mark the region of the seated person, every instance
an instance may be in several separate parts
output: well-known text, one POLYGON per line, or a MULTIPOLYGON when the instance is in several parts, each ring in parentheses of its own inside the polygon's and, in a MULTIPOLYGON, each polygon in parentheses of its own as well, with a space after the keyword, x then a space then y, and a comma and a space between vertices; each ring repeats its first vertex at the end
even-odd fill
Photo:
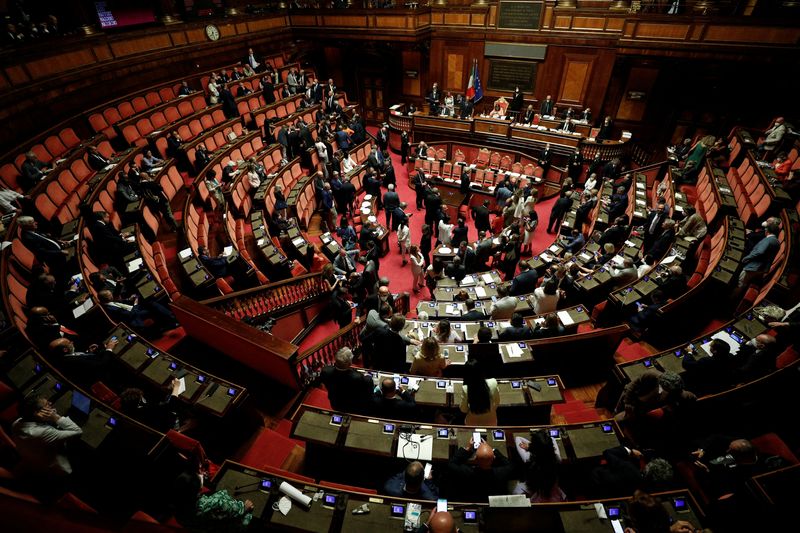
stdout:
POLYGON ((79 384, 89 385, 104 378, 111 360, 115 357, 112 351, 119 341, 113 339, 106 342, 102 348, 97 345, 90 345, 86 351, 77 351, 73 342, 67 338, 59 338, 50 342, 47 348, 47 353, 51 357, 50 361, 57 365, 64 365, 65 372, 79 384))
POLYGON ((451 262, 445 269, 445 273, 448 277, 453 279, 457 282, 461 282, 466 276, 466 269, 463 265, 460 257, 456 256, 451 262))
POLYGON ((599 497, 612 498, 621 494, 631 494, 638 489, 654 492, 669 490, 674 476, 674 471, 671 464, 663 458, 653 458, 644 463, 642 451, 624 446, 618 446, 604 451, 603 456, 605 463, 593 469, 591 475, 599 497))
POLYGON ((393 497, 406 498, 421 500, 437 500, 439 496, 439 490, 429 477, 424 477, 424 467, 422 463, 418 461, 411 461, 404 471, 399 473, 387 480, 383 487, 383 493, 393 497))
POLYGON ((632 422, 646 415, 654 409, 662 409, 665 414, 677 413, 691 404, 696 400, 696 396, 691 392, 684 390, 684 385, 681 377, 673 372, 661 372, 650 368, 625 386, 616 409, 616 418, 620 421, 632 422))
POLYGON ((428 337, 422 340, 419 351, 415 356, 408 373, 416 375, 434 377, 441 377, 443 371, 449 361, 443 357, 441 353, 438 341, 433 337, 428 337))
POLYGON ((444 319, 437 322, 433 334, 437 341, 444 344, 451 344, 463 342, 463 339, 461 335, 451 327, 449 320, 444 319))
POLYGON ((487 317, 482 310, 477 310, 475 300, 469 298, 464 301, 467 312, 461 316, 461 320, 468 321, 477 320, 481 320, 487 317))
POLYGON ((113 265, 121 270, 125 267, 124 262, 124 258, 134 252, 138 249, 136 243, 128 240, 132 235, 119 232, 112 224, 108 213, 104 211, 99 211, 94 213, 95 220, 89 224, 89 230, 92 236, 93 246, 96 256, 96 261, 100 263, 108 263, 113 265))
POLYGON ((115 300, 112 291, 104 290, 98 293, 98 298, 111 319, 117 322, 123 322, 132 328, 145 330, 155 333, 159 333, 179 327, 176 317, 167 307, 155 301, 150 301, 142 304, 134 303, 133 305, 115 300))
POLYGON ((658 310, 665 305, 666 301, 664 292, 660 289, 656 289, 650 294, 651 303, 646 305, 641 302, 637 302, 637 312, 631 316, 628 320, 633 330, 639 332, 645 332, 656 318, 658 310))
POLYGON ((381 381, 380 388, 375 394, 373 401, 373 411, 374 416, 387 419, 398 420, 415 420, 418 416, 418 412, 413 393, 409 391, 398 391, 396 383, 393 378, 387 377, 381 381))
POLYGON ((173 495, 175 511, 175 517, 182 526, 194 531, 225 531, 230 532, 245 531, 251 522, 254 505, 252 501, 248 500, 243 501, 235 499, 224 489, 214 492, 202 492, 204 475, 195 471, 181 473, 173 485, 173 495))
POLYGON ((530 499, 532 503, 555 502, 566 501, 566 495, 560 487, 558 481, 561 458, 557 446, 546 430, 542 430, 531 431, 531 438, 515 437, 518 453, 526 465, 524 481, 517 483, 513 491, 514 494, 526 494, 530 499))
POLYGON ((696 390, 698 393, 715 391, 724 386, 731 384, 736 360, 731 354, 730 346, 724 341, 720 339, 713 339, 704 348, 710 354, 701 358, 692 344, 686 348, 682 362, 682 366, 684 370, 683 379, 692 390, 696 390))
POLYGON ((53 341, 62 337, 62 327, 55 316, 52 315, 46 307, 38 306, 30 309, 25 331, 26 336, 41 349, 46 348, 53 341))
POLYGON ((37 491, 57 492, 64 487, 65 478, 72 473, 72 467, 68 458, 65 454, 65 443, 82 435, 82 429, 68 417, 60 416, 50 401, 37 394, 33 394, 22 400, 19 406, 19 418, 12 424, 12 435, 20 461, 17 471, 21 478, 31 482, 37 491))
POLYGON ((559 336, 566 333, 566 329, 560 322, 556 313, 550 313, 545 316, 543 325, 537 324, 533 333, 533 338, 539 339, 540 338, 547 338, 559 336))
POLYGON ((512 317, 510 327, 505 328, 499 333, 498 340, 502 342, 519 341, 530 339, 534 337, 534 332, 530 327, 526 325, 524 319, 521 314, 515 312, 512 317))
POLYGON ((203 246, 198 246, 198 257, 203 265, 204 265, 215 278, 224 278, 229 275, 228 262, 226 257, 222 254, 220 254, 215 257, 210 256, 207 248, 203 246))
POLYGON ((148 402, 142 390, 137 388, 130 388, 123 390, 120 394, 120 410, 127 415, 159 431, 177 430, 181 425, 179 414, 180 407, 178 398, 180 389, 180 380, 174 376, 168 386, 170 390, 159 399, 152 398, 148 402))
POLYGON ((372 379, 352 368, 353 353, 350 348, 345 347, 338 350, 335 355, 334 365, 325 366, 322 370, 320 376, 321 382, 328 391, 328 398, 333 408, 337 411, 368 414, 372 405, 373 385, 372 379))
POLYGON ((466 447, 459 447, 448 463, 446 479, 450 482, 451 491, 447 491, 453 500, 486 503, 490 495, 506 494, 508 490, 508 483, 512 479, 514 468, 508 459, 499 451, 493 449, 486 441, 482 441, 476 450, 471 438, 466 447))

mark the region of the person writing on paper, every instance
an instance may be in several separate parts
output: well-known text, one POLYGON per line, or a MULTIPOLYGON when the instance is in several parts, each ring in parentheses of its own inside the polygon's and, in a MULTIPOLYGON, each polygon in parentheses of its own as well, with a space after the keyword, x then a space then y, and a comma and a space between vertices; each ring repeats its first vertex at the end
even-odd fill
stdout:
POLYGON ((514 467, 504 455, 490 446, 486 441, 482 440, 476 450, 472 437, 465 448, 460 446, 447 465, 446 478, 453 492, 448 491, 454 501, 486 502, 491 495, 508 494, 508 484, 514 473, 514 467))
POLYGON ((443 357, 440 350, 439 342, 433 337, 428 337, 423 339, 419 348, 419 352, 415 356, 410 368, 409 373, 414 375, 434 377, 441 377, 444 369, 448 365, 448 360, 443 357))
POLYGON ((482 368, 477 360, 471 358, 464 366, 464 379, 459 407, 462 413, 465 413, 465 425, 482 426, 497 426, 496 410, 500 402, 500 396, 497 381, 493 378, 486 379, 482 368))
POLYGON ((235 499, 229 494, 227 489, 201 494, 203 486, 203 474, 195 471, 187 471, 178 476, 173 485, 173 502, 175 509, 175 517, 180 524, 193 531, 201 531, 216 532, 221 531, 232 532, 245 531, 251 522, 254 505, 252 501, 248 500, 243 501, 235 499))
POLYGON ((426 478, 424 466, 420 461, 411 461, 404 471, 397 474, 385 482, 383 489, 383 493, 394 497, 427 500, 437 500, 439 496, 439 489, 433 482, 430 475, 426 478))

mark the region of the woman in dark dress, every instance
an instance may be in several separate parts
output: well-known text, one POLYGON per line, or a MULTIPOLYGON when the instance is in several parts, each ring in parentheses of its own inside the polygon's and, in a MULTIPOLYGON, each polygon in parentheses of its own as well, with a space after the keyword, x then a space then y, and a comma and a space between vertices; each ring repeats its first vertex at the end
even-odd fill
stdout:
POLYGON ((431 244, 432 231, 429 225, 426 224, 421 227, 422 232, 419 249, 422 254, 424 258, 426 268, 430 263, 430 255, 432 243, 431 244))

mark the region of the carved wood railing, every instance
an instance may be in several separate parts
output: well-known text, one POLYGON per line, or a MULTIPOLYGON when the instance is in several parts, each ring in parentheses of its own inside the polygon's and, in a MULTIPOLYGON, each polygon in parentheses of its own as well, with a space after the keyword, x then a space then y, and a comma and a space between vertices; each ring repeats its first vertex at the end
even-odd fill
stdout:
POLYGON ((363 326, 360 322, 354 322, 342 329, 334 336, 326 339, 298 355, 296 362, 296 368, 298 380, 302 387, 307 387, 317 379, 324 366, 333 364, 336 352, 343 347, 348 347, 354 350, 360 345, 359 335, 363 326))
POLYGON ((277 313, 287 312, 327 293, 328 289, 320 273, 310 273, 267 285, 244 290, 205 300, 202 303, 237 320, 246 322, 255 326, 263 324, 277 313))

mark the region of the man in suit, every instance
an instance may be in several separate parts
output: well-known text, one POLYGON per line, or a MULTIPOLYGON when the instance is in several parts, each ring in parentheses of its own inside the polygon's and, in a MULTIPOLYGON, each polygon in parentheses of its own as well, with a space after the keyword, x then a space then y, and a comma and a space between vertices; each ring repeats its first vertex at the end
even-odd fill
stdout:
POLYGON ((198 246, 198 257, 201 262, 215 278, 223 278, 229 275, 228 262, 225 256, 221 254, 215 257, 211 257, 207 248, 203 246, 198 246))
POLYGON ((607 206, 608 219, 616 219, 625 216, 629 201, 628 196, 623 187, 619 187, 609 200, 607 206))
POLYGON ((675 221, 667 217, 662 224, 662 230, 660 234, 652 243, 649 248, 645 247, 643 249, 645 254, 649 254, 655 258, 663 257, 670 249, 674 243, 676 234, 675 227, 675 221))
MULTIPOLYGON (((577 187, 578 181, 582 173, 583 169, 583 158, 581 154, 579 149, 576 149, 569 159, 568 164, 568 175, 574 182, 577 187)), ((574 130, 574 125, 572 125, 572 126, 574 130)), ((569 121, 571 125, 571 121, 567 120, 569 121)))
POLYGON ((665 208, 666 206, 666 200, 662 198, 658 200, 657 209, 651 209, 645 222, 643 225, 645 230, 643 247, 646 251, 651 247, 653 243, 661 234, 663 230, 662 226, 664 221, 668 216, 665 208))
POLYGON ((668 490, 674 475, 673 468, 667 460, 660 458, 654 458, 642 466, 643 454, 639 450, 622 446, 618 446, 604 451, 603 456, 605 464, 592 469, 592 480, 601 497, 613 497, 617 494, 631 494, 638 489, 654 492, 668 490))
POLYGON ((382 380, 380 386, 380 391, 376 393, 373 402, 373 415, 380 418, 396 420, 414 420, 419 416, 413 393, 409 391, 398 391, 396 382, 390 376, 382 380))
POLYGON ((491 232, 487 230, 482 233, 479 233, 480 237, 475 246, 475 271, 488 270, 488 263, 494 251, 495 247, 491 232))
POLYGON ((734 369, 738 360, 731 353, 730 345, 720 339, 713 339, 704 347, 709 356, 700 357, 693 346, 687 347, 682 360, 683 378, 689 388, 699 394, 712 393, 726 386, 730 385, 734 375, 734 369))
POLYGON ((611 139, 612 135, 613 126, 612 121, 610 116, 606 116, 600 128, 596 138, 599 141, 611 139))
POLYGON ((477 310, 476 308, 475 301, 470 298, 464 301, 467 311, 463 316, 462 314, 461 320, 468 321, 478 320, 482 320, 486 318, 486 316, 482 310, 477 310))
POLYGON ((572 191, 566 191, 565 195, 557 200, 552 206, 548 224, 547 233, 555 233, 559 228, 564 217, 572 206, 572 191))
POLYGON ((387 286, 382 286, 375 292, 374 292, 365 298, 362 308, 362 312, 367 313, 371 310, 379 311, 382 305, 388 305, 393 313, 395 309, 395 303, 394 298, 387 286))
POLYGON ((126 233, 120 233, 112 225, 109 214, 103 210, 93 213, 95 220, 89 224, 89 229, 93 242, 93 247, 98 256, 99 263, 108 263, 118 267, 120 270, 124 270, 124 257, 136 251, 137 247, 136 243, 126 241, 131 236, 126 233))
MULTIPOLYGON (((375 350, 371 360, 371 367, 378 370, 395 373, 403 373, 408 371, 408 364, 406 360, 406 347, 412 342, 409 338, 401 333, 406 321, 404 316, 400 314, 394 314, 389 320, 389 326, 380 328, 375 333, 373 340, 375 350)), ((389 418, 406 419, 403 417, 385 415, 389 418)))
POLYGON ((543 168, 542 177, 544 180, 551 165, 552 154, 549 143, 547 143, 541 155, 539 161, 539 165, 543 168))
POLYGON ((446 266, 445 271, 446 276, 453 279, 457 282, 461 282, 466 276, 466 270, 462 263, 460 256, 455 256, 450 263, 446 266))
POLYGON ((628 257, 623 258, 622 267, 613 264, 611 268, 611 277, 613 281, 613 288, 615 289, 636 281, 638 278, 638 273, 632 259, 628 257))
POLYGON ((485 231, 489 231, 491 227, 490 221, 489 200, 485 200, 482 204, 472 209, 472 215, 475 222, 475 226, 479 235, 482 235, 485 231))
POLYGON ((571 118, 566 118, 562 124, 561 124, 559 129, 564 132, 568 132, 571 133, 575 131, 575 126, 571 118))
POLYGON ((778 347, 775 336, 767 334, 761 334, 746 343, 740 347, 736 355, 738 360, 742 362, 736 372, 740 379, 744 381, 749 381, 765 374, 775 369, 775 360, 778 354, 778 347))
POLYGON ((571 230, 571 235, 562 241, 566 251, 572 254, 574 254, 581 250, 585 244, 585 238, 581 230, 576 227, 571 230))
POLYGON ((73 376, 80 385, 90 385, 99 380, 103 379, 112 360, 116 357, 112 351, 119 341, 111 339, 100 346, 91 346, 88 351, 77 351, 75 345, 70 339, 63 337, 51 342, 48 347, 48 356, 51 357, 50 361, 57 365, 63 365, 68 375, 73 376))
POLYGON ((87 160, 89 167, 98 172, 102 170, 112 162, 103 156, 99 152, 96 146, 91 145, 87 147, 87 160))
POLYGON ((378 132, 376 139, 377 144, 382 153, 388 149, 389 137, 389 131, 387 125, 383 125, 378 132))
POLYGON ((554 103, 552 99, 551 95, 547 95, 545 100, 541 103, 540 110, 540 114, 544 116, 552 116, 554 109, 554 103))
POLYGON ((392 184, 388 184, 388 190, 384 195, 383 200, 383 204, 385 211, 386 225, 387 231, 392 232, 392 215, 396 208, 400 207, 400 199, 398 194, 395 190, 395 186, 392 184))
POLYGON ((461 108, 460 119, 471 119, 474 109, 474 98, 469 98, 464 100, 461 108))
POLYGON ((346 413, 352 413, 369 414, 372 406, 372 400, 373 382, 370 378, 351 368, 353 356, 352 349, 345 347, 338 350, 335 356, 335 361, 333 366, 328 365, 323 368, 320 375, 320 380, 327 390, 329 400, 333 409, 346 413))
POLYGON ((425 223, 432 227, 434 236, 438 236, 438 223, 441 218, 441 210, 442 202, 438 188, 434 187, 427 192, 425 199, 425 223))
POLYGON ((255 54, 252 48, 249 48, 247 54, 244 59, 243 63, 249 64, 252 69, 256 72, 260 72, 264 70, 264 63, 263 58, 259 55, 255 54))
POLYGON ((637 301, 637 312, 631 316, 628 320, 633 330, 640 333, 646 331, 647 329, 656 318, 658 310, 665 305, 666 301, 664 291, 657 289, 650 294, 651 304, 644 304, 637 301))
POLYGON ((584 224, 589 221, 589 217, 597 203, 597 197, 588 191, 584 191, 581 195, 581 203, 576 210, 575 223, 574 227, 582 230, 584 224))
POLYGON ((538 272, 530 266, 530 264, 526 261, 522 261, 519 263, 520 273, 513 278, 510 286, 509 293, 514 296, 532 293, 536 288, 539 277, 538 272))
POLYGON ((373 144, 369 155, 367 159, 367 166, 372 169, 376 172, 382 171, 384 166, 382 161, 382 157, 379 153, 377 146, 373 144))
POLYGON ((383 202, 381 192, 381 183, 374 171, 370 167, 366 172, 364 180, 364 189, 366 193, 371 195, 376 201, 376 209, 379 210, 383 209, 383 202))
POLYGON ((180 327, 176 317, 166 306, 154 301, 149 301, 144 304, 129 304, 121 302, 115 300, 113 294, 110 290, 103 290, 98 293, 98 298, 106 311, 115 322, 122 322, 138 330, 148 331, 152 334, 158 335, 162 332, 180 327))
POLYGON ((413 182, 416 198, 416 206, 418 211, 422 209, 424 205, 424 202, 427 191, 427 183, 423 169, 420 167, 414 175, 413 178, 413 182))
POLYGON ((342 129, 336 132, 335 136, 337 145, 339 149, 345 152, 348 152, 351 146, 351 140, 349 135, 346 130, 342 129))
POLYGON ((425 470, 423 464, 418 461, 413 461, 405 468, 404 472, 399 473, 388 480, 384 483, 383 493, 393 497, 404 498, 408 498, 420 500, 437 500, 439 495, 439 488, 429 479, 425 479, 424 474, 425 470))
POLYGON ((486 442, 482 440, 476 450, 471 438, 466 447, 459 447, 448 464, 446 478, 451 483, 452 499, 459 501, 481 502, 485 503, 490 495, 508 494, 508 481, 513 477, 514 468, 510 461, 501 453, 494 449, 486 442))
POLYGON ((43 233, 38 231, 38 222, 31 216, 20 216, 17 221, 20 228, 20 237, 22 244, 31 251, 37 260, 45 264, 50 268, 58 283, 58 286, 63 288, 69 276, 67 261, 68 252, 64 242, 55 240, 43 233))
POLYGON ((626 239, 629 232, 627 224, 627 217, 617 217, 614 221, 613 225, 606 229, 602 234, 598 243, 601 247, 607 243, 611 243, 615 245, 615 247, 620 247, 626 239))
POLYGON ((515 312, 512 316, 511 321, 511 325, 500 332, 497 339, 502 342, 521 341, 533 338, 534 336, 534 332, 529 326, 525 325, 525 321, 521 314, 515 312))
POLYGON ((460 217, 459 216, 456 227, 452 231, 451 242, 451 246, 455 248, 459 247, 462 242, 467 243, 468 241, 468 228, 466 227, 464 218, 460 217))
POLYGON ((522 108, 524 101, 524 96, 522 92, 518 86, 516 86, 512 99, 508 107, 509 114, 512 120, 516 121, 522 108))
POLYGON ((532 104, 530 104, 525 112, 522 116, 518 121, 523 124, 532 124, 534 120, 536 114, 532 104))
POLYGON ((347 253, 346 248, 341 247, 338 254, 333 262, 333 266, 335 273, 349 278, 350 274, 356 271, 356 265, 347 253))
POLYGON ((459 257, 468 275, 469 274, 476 272, 476 255, 474 250, 469 245, 466 239, 460 241, 458 246, 457 257, 459 257))
POLYGON ((441 98, 441 92, 438 88, 438 83, 434 82, 431 90, 428 94, 427 98, 430 108, 430 115, 437 115, 439 112, 439 102, 441 98))
POLYGON ((780 233, 780 223, 777 218, 771 216, 763 225, 765 229, 763 237, 755 245, 752 249, 742 260, 743 268, 739 278, 739 287, 746 287, 752 283, 760 281, 769 271, 773 261, 779 250, 780 246, 777 235, 780 233))
POLYGON ((490 307, 489 311, 493 320, 510 319, 516 310, 518 300, 516 297, 509 295, 509 289, 504 285, 499 285, 497 288, 497 299, 490 307))
POLYGON ((588 107, 583 110, 583 111, 580 118, 584 123, 589 124, 591 123, 592 116, 591 109, 588 107))
POLYGON ((396 186, 396 177, 394 168, 390 158, 384 156, 384 165, 382 170, 383 174, 383 178, 382 182, 384 187, 388 187, 390 185, 396 186))
POLYGON ((50 167, 39 159, 34 152, 28 152, 22 165, 21 174, 19 178, 19 182, 24 191, 28 191, 45 178, 50 169, 50 167))

